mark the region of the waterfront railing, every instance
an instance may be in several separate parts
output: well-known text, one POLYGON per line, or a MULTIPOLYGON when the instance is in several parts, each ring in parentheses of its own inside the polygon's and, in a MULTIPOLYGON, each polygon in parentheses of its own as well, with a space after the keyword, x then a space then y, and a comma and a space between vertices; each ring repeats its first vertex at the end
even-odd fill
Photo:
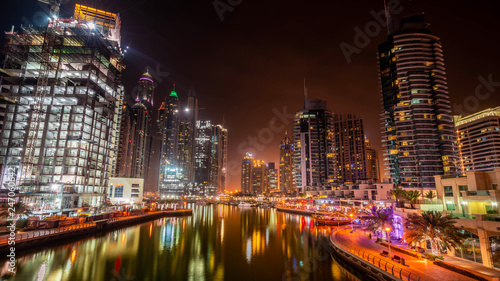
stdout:
POLYGON ((416 274, 405 269, 393 263, 387 261, 367 251, 350 245, 342 242, 337 239, 333 239, 336 233, 335 231, 330 237, 330 242, 340 249, 348 252, 368 263, 375 266, 389 274, 399 279, 407 281, 428 281, 421 277, 416 274))
MULTIPOLYGON (((74 231, 84 229, 95 227, 95 223, 81 223, 83 224, 78 224, 70 226, 59 228, 43 230, 39 230, 16 234, 15 243, 20 242, 31 239, 36 238, 47 236, 47 237, 52 235, 57 234, 74 231)), ((9 243, 9 236, 0 238, 0 245, 9 243)))

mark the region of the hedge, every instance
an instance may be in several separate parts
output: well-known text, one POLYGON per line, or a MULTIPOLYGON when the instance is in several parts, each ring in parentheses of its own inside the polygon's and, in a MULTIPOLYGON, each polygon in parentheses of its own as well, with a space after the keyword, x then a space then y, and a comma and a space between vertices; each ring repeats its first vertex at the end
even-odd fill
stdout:
POLYGON ((469 271, 441 261, 434 261, 433 263, 436 265, 440 266, 447 269, 458 273, 471 278, 481 281, 488 281, 486 278, 479 276, 469 271))
MULTIPOLYGON (((394 250, 408 255, 413 257, 420 258, 421 258, 421 254, 419 254, 413 251, 407 250, 403 248, 398 247, 391 244, 391 250, 394 250)), ((388 243, 384 242, 380 242, 379 244, 383 246, 388 247, 388 243)))

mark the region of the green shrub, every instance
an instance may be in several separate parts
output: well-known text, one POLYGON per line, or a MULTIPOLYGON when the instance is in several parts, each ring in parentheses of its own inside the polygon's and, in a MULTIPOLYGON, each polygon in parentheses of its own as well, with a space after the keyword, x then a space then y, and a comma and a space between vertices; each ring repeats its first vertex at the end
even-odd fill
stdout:
POLYGON ((435 261, 437 259, 444 260, 442 255, 437 255, 430 253, 426 253, 425 252, 424 257, 432 261, 435 261))
POLYGON ((21 229, 26 227, 28 223, 28 219, 20 219, 16 221, 16 227, 17 229, 21 229))
POLYGON ((471 272, 466 270, 441 261, 433 261, 434 264, 450 270, 458 273, 471 278, 481 281, 486 281, 488 280, 483 277, 479 276, 471 272))
POLYGON ((496 210, 490 209, 488 211, 487 209, 487 214, 498 214, 498 212, 496 210))

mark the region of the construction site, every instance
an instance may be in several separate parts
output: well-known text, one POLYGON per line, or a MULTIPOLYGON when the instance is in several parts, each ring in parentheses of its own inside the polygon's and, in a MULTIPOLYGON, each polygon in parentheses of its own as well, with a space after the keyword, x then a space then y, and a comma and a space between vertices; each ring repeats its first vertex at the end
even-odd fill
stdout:
POLYGON ((5 33, 4 58, 0 80, 3 112, 3 120, 0 128, 0 181, 3 186, 14 184, 19 187, 19 196, 35 215, 48 215, 55 213, 72 214, 83 208, 91 208, 101 206, 104 200, 109 178, 113 175, 124 91, 121 82, 121 73, 124 68, 123 53, 120 43, 120 15, 76 4, 73 17, 59 18, 59 0, 48 1, 39 1, 50 5, 50 17, 46 27, 22 26, 5 33))

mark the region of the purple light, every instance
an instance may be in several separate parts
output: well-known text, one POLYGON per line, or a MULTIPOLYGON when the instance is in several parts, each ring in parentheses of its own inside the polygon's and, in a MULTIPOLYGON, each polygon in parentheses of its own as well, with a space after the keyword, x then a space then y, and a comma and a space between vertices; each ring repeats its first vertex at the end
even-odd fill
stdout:
POLYGON ((152 82, 150 83, 154 83, 154 81, 152 79, 144 77, 140 78, 140 80, 146 80, 152 82))

